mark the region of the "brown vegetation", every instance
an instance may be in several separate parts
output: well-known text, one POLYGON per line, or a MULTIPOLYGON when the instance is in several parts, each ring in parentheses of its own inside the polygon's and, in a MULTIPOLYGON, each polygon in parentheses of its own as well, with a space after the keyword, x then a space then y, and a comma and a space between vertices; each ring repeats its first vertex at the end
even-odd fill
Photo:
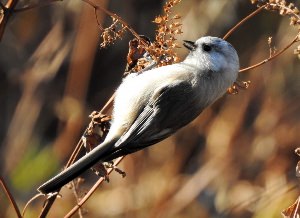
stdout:
MULTIPOLYGON (((284 217, 299 217, 298 191, 295 169, 298 157, 292 152, 299 146, 300 75, 299 48, 299 4, 292 4, 282 0, 260 0, 244 1, 170 0, 166 2, 130 0, 126 5, 118 1, 61 1, 51 0, 40 3, 27 5, 22 1, 9 0, 0 3, 0 50, 0 71, 2 79, 1 93, 3 121, 1 127, 1 181, 13 203, 1 197, 0 210, 4 216, 10 217, 34 195, 37 186, 63 167, 71 164, 81 154, 83 145, 90 149, 102 141, 108 130, 112 98, 106 102, 121 79, 122 75, 147 68, 174 63, 183 56, 184 49, 180 48, 182 39, 194 40, 203 35, 223 36, 237 48, 241 61, 240 80, 250 80, 252 83, 237 81, 228 91, 236 96, 227 95, 207 110, 191 124, 170 138, 156 145, 115 162, 127 175, 124 180, 117 172, 110 175, 110 183, 105 183, 91 171, 83 175, 85 180, 78 180, 61 190, 59 199, 55 194, 44 206, 45 197, 38 197, 28 205, 25 217, 53 217, 70 216, 77 212, 79 216, 96 217, 278 217, 285 208, 284 217), (88 114, 105 104, 100 111, 91 114, 92 122, 88 124, 88 114), (133 37, 136 42, 132 43, 126 60, 127 44, 133 37), (146 53, 150 57, 134 60, 135 57, 146 53), (125 74, 124 70, 131 60, 134 64, 125 74), (139 33, 152 39, 151 44, 139 33), (235 29, 229 30, 235 23, 239 23, 235 29)), ((110 166, 108 173, 114 171, 110 166)))

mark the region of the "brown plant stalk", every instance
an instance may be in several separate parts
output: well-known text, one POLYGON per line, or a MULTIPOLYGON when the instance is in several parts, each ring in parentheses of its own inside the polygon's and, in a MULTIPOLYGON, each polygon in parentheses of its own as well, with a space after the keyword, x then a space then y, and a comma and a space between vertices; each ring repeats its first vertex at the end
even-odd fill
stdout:
MULTIPOLYGON (((77 212, 83 205, 91 196, 97 189, 105 179, 103 178, 105 177, 100 177, 98 180, 92 187, 84 197, 78 202, 76 206, 75 206, 66 214, 64 218, 69 218, 77 212)), ((121 156, 123 157, 119 157, 115 162, 114 160, 114 166, 117 166, 125 157, 126 156, 121 156)), ((107 170, 107 174, 109 175, 115 169, 111 168, 107 170)))
POLYGON ((300 34, 296 35, 294 39, 287 45, 282 49, 273 54, 268 58, 263 60, 260 62, 253 65, 239 70, 240 74, 242 72, 248 71, 248 70, 256 68, 274 59, 280 55, 293 45, 295 43, 299 41, 299 35, 300 34))
POLYGON ((22 216, 15 200, 13 196, 9 190, 3 178, 0 175, 0 183, 6 195, 14 209, 18 218, 22 218, 22 216))
MULTIPOLYGON (((5 28, 6 22, 7 22, 10 14, 14 12, 20 12, 34 8, 39 6, 43 6, 50 3, 58 1, 63 1, 61 0, 50 0, 42 5, 38 4, 37 5, 33 5, 18 9, 14 9, 18 1, 16 0, 9 0, 6 5, 0 5, 0 6, 4 12, 4 15, 2 19, 6 18, 6 21, 0 20, 0 40, 5 28), (6 12, 7 9, 9 13, 6 12)), ((133 36, 139 39, 144 46, 147 46, 144 41, 130 26, 117 15, 109 11, 103 7, 94 3, 89 0, 81 0, 94 8, 95 15, 98 26, 101 30, 103 30, 98 19, 97 11, 99 10, 102 11, 111 17, 119 21, 127 30, 131 32, 133 36)), ((243 72, 255 68, 264 64, 277 57, 285 51, 290 47, 296 42, 299 41, 299 32, 296 37, 285 47, 268 58, 258 63, 248 67, 241 69, 240 72, 243 72)), ((96 189, 103 181, 105 179, 100 178, 97 182, 91 189, 88 193, 65 217, 69 217, 75 213, 88 199, 96 189)), ((256 10, 242 20, 225 35, 224 38, 225 40, 230 35, 247 20, 253 17, 266 8, 267 5, 271 4, 267 3, 256 10)), ((67 163, 66 167, 69 167, 76 159, 81 148, 83 144, 82 138, 78 143, 71 156, 67 163)), ((111 108, 114 97, 113 95, 106 104, 99 112, 104 114, 107 109, 111 108)), ((52 205, 50 203, 48 209, 43 210, 40 217, 46 216, 52 205)), ((115 166, 122 161, 123 157, 115 161, 115 166)), ((54 195, 48 199, 49 201, 54 198, 53 203, 57 195, 54 195)), ((110 169, 109 168, 108 173, 110 173, 114 170, 110 169)))
POLYGON ((239 27, 251 18, 258 14, 259 13, 264 9, 266 5, 262 5, 264 6, 261 6, 253 12, 252 13, 248 15, 239 22, 227 32, 223 38, 225 40, 239 27))
POLYGON ((3 11, 2 17, 0 12, 0 42, 1 40, 3 35, 7 24, 10 18, 13 13, 13 11, 18 3, 18 0, 8 0, 6 4, 5 5, 1 4, 1 8, 3 11))
MULTIPOLYGON (((222 39, 226 39, 243 24, 251 18, 258 14, 259 13, 264 9, 269 10, 274 10, 274 8, 278 7, 282 10, 285 10, 289 12, 293 16, 297 18, 297 21, 299 25, 300 19, 299 12, 298 15, 295 11, 288 7, 284 5, 282 5, 278 3, 266 3, 244 18, 228 31, 222 39)), ((300 40, 300 32, 299 30, 296 36, 295 36, 293 40, 280 50, 272 54, 267 58, 259 62, 248 67, 243 68, 239 70, 240 73, 243 72, 256 68, 274 59, 280 55, 294 44, 300 40)), ((286 14, 281 14, 283 15, 288 14, 288 13, 284 13, 286 14)))

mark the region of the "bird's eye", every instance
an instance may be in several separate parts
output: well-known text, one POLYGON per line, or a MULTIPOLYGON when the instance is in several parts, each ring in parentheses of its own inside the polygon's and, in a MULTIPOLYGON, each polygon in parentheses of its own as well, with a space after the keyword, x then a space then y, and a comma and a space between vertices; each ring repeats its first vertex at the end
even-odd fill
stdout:
POLYGON ((202 46, 203 50, 207 52, 211 51, 212 47, 209 45, 204 43, 202 46))

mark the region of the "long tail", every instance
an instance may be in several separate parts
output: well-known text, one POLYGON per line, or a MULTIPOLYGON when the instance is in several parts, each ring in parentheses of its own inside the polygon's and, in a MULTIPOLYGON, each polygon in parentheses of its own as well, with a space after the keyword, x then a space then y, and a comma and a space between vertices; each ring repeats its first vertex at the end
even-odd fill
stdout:
POLYGON ((57 175, 40 186, 37 190, 42 193, 46 194, 57 191, 60 188, 69 182, 74 179, 86 170, 90 168, 96 163, 100 160, 106 157, 107 155, 114 146, 114 142, 110 141, 106 142, 104 140, 104 142, 91 151, 86 155, 81 158, 72 165, 57 175))

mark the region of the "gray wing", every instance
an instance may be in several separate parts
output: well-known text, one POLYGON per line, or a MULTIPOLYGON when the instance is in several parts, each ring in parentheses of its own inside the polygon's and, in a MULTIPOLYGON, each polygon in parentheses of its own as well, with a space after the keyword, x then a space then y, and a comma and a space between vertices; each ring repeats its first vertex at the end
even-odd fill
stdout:
POLYGON ((191 83, 179 80, 169 85, 161 87, 153 96, 142 110, 140 114, 126 133, 119 139, 115 145, 115 149, 113 149, 113 153, 102 160, 106 161, 119 157, 134 152, 156 143, 166 138, 190 122, 201 113, 202 109, 197 101, 197 97, 195 94, 191 83))
POLYGON ((190 83, 183 81, 178 81, 170 85, 165 86, 158 90, 149 101, 128 131, 115 143, 115 141, 106 142, 106 141, 94 149, 85 156, 81 158, 68 168, 39 187, 38 190, 43 193, 48 193, 56 191, 61 187, 92 166, 99 160, 106 161, 134 152, 156 143, 164 139, 191 121, 200 114, 202 108, 198 107, 199 103, 190 83))

